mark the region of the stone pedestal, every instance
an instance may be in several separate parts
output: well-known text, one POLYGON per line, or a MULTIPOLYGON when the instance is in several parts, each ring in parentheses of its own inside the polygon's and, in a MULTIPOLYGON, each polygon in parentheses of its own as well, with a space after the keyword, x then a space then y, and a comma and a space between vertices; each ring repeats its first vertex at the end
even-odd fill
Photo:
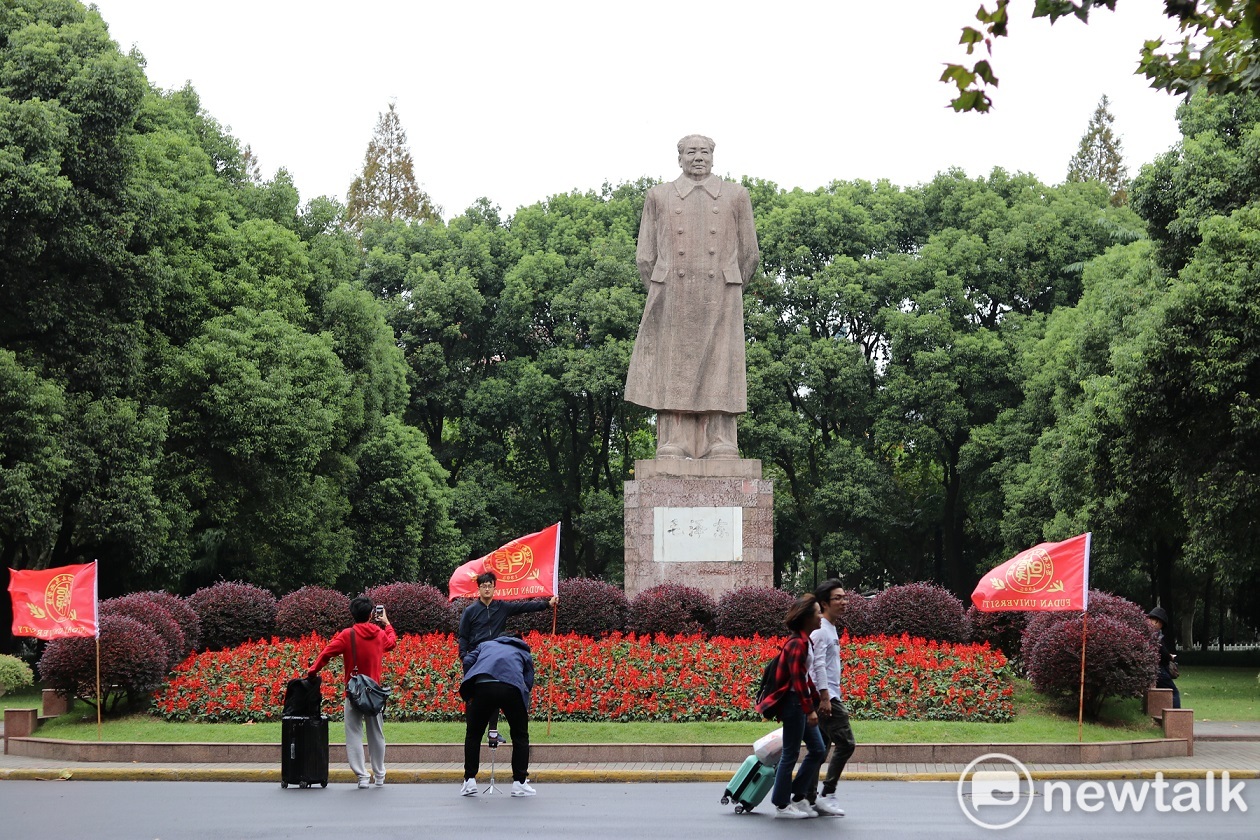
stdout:
POLYGON ((42 689, 42 717, 56 717, 65 714, 69 711, 70 703, 66 698, 62 696, 52 689, 42 689))
POLYGON ((635 479, 625 483, 625 590, 629 599, 656 585, 670 581, 698 588, 717 600, 728 591, 748 585, 773 586, 773 482, 762 479, 760 460, 720 459, 701 460, 663 459, 635 461, 635 479))

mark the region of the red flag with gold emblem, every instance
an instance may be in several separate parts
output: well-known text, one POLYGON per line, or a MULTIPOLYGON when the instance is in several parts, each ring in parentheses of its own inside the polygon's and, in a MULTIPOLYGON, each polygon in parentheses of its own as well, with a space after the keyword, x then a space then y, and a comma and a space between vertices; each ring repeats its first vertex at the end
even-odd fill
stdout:
POLYGON ((1042 543, 1021 553, 984 575, 970 597, 978 610, 987 612, 1006 611, 1085 611, 1088 600, 1089 561, 1091 533, 1086 533, 1058 543, 1042 543))
POLYGON ((8 588, 12 601, 13 617, 12 632, 14 636, 28 636, 48 640, 71 636, 98 636, 96 563, 66 566, 39 571, 10 569, 10 582, 8 588))
POLYGON ((541 531, 518 538, 487 555, 460 566, 450 578, 449 600, 461 597, 478 598, 477 576, 490 570, 496 574, 495 600, 509 600, 550 597, 558 593, 558 562, 560 531, 560 522, 541 531))

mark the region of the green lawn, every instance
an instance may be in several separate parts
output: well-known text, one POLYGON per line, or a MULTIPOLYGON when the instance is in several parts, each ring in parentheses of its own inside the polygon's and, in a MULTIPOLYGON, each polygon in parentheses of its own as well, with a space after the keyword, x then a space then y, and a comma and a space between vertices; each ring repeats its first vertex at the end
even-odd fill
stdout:
MULTIPOLYGON (((940 743, 1074 742, 1078 736, 1075 708, 1065 708, 1033 692, 1025 681, 1016 681, 1016 720, 1010 723, 990 723, 855 721, 853 727, 859 743, 940 743)), ((538 708, 531 726, 531 742, 546 743, 749 743, 775 726, 769 722, 707 723, 552 723, 548 736, 545 708, 538 708)), ((1194 708, 1199 720, 1260 720, 1260 687, 1252 670, 1240 668, 1195 668, 1184 671, 1178 682, 1185 706, 1194 708)), ((279 723, 239 724, 168 723, 145 714, 105 721, 101 735, 108 741, 240 742, 274 743, 279 741, 279 723)), ((1101 723, 1085 723, 1083 738, 1088 741, 1160 737, 1137 700, 1107 702, 1101 723)), ((387 738, 396 743, 457 743, 463 740, 463 723, 390 722, 387 717, 387 738)), ((41 727, 39 736, 72 740, 97 740, 94 710, 85 704, 76 703, 70 713, 41 727)), ((39 690, 33 690, 0 698, 0 707, 39 707, 39 690)), ((334 738, 341 727, 334 722, 334 738)))
POLYGON ((1255 668, 1197 667, 1186 666, 1176 681, 1181 695, 1182 707, 1194 709, 1196 720, 1217 721, 1260 720, 1260 684, 1257 680, 1257 672, 1255 668))

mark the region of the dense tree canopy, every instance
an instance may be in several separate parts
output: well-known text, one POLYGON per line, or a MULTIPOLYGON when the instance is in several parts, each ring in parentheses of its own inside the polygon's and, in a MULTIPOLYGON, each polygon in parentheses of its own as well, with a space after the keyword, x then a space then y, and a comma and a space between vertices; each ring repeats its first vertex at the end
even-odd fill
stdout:
MULTIPOLYGON (((286 170, 263 179, 250 155, 203 110, 194 90, 154 91, 138 58, 121 54, 97 13, 70 0, 15 0, 0 15, 0 564, 29 569, 99 558, 103 595, 156 587, 185 592, 219 578, 239 578, 284 593, 309 584, 356 590, 399 579, 443 585, 456 564, 560 520, 562 573, 619 581, 623 568, 623 484, 653 451, 652 415, 622 399, 627 364, 645 298, 633 257, 647 180, 551 196, 507 218, 486 198, 452 218, 375 214, 348 225, 344 207, 324 196, 303 203, 286 170)), ((797 591, 835 573, 860 590, 931 578, 966 596, 980 573, 1036 542, 1094 531, 1094 584, 1195 619, 1194 633, 1225 633, 1224 615, 1257 622, 1257 441, 1260 112, 1252 96, 1197 96, 1180 110, 1183 141, 1134 178, 1130 206, 1115 206, 1102 177, 1050 185, 999 169, 979 178, 951 169, 920 186, 840 181, 807 193, 748 177, 763 257, 745 296, 750 411, 740 419, 744 456, 761 459, 775 487, 775 569, 780 583, 797 591)))

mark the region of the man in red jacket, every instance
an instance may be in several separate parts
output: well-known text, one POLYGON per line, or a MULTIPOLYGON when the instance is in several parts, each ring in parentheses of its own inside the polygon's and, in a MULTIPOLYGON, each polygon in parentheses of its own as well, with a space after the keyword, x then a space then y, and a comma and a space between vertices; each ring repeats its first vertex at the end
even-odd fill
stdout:
MULTIPOLYGON (((307 675, 315 676, 333 656, 341 655, 343 659, 343 679, 348 682, 354 669, 380 683, 382 657, 396 645, 396 633, 388 619, 383 605, 377 606, 366 596, 358 596, 350 602, 350 611, 354 622, 352 626, 335 634, 321 652, 307 675), (351 634, 355 637, 352 650, 351 634)), ((383 712, 367 718, 346 699, 344 706, 345 739, 348 763, 357 776, 360 790, 373 785, 383 787, 385 777, 384 757, 386 744, 383 733, 383 712), (363 732, 366 723, 371 776, 364 764, 363 732)))

